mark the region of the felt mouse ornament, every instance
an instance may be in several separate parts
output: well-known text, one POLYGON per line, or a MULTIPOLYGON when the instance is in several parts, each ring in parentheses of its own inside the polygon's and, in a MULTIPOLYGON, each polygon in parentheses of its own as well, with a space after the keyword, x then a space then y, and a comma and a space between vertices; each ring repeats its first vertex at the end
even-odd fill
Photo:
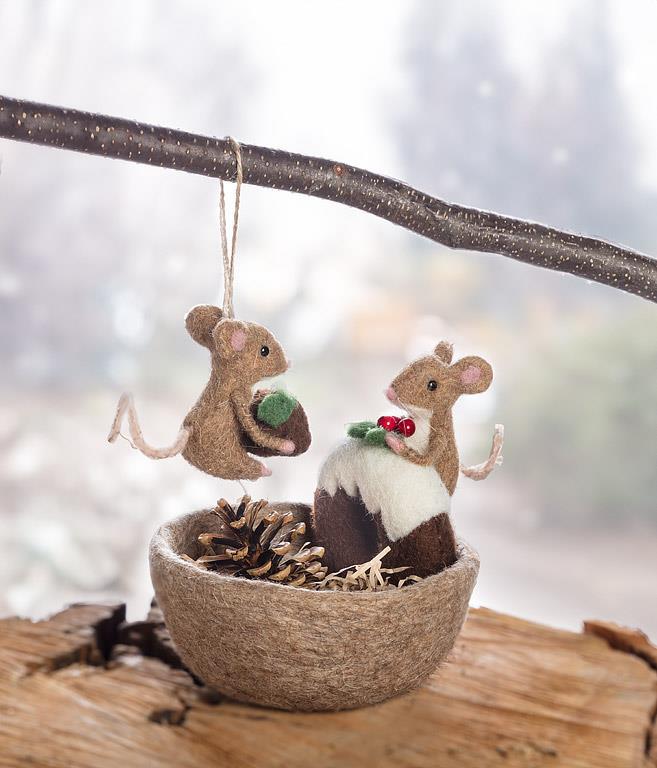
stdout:
POLYGON ((167 458, 180 453, 188 462, 204 472, 220 478, 254 480, 271 474, 269 468, 248 454, 292 456, 304 452, 310 446, 310 434, 305 413, 298 402, 285 393, 259 390, 254 396, 252 388, 261 380, 284 373, 290 365, 280 344, 269 330, 259 324, 223 317, 222 309, 211 305, 199 305, 190 310, 185 319, 187 329, 192 338, 211 352, 211 377, 198 400, 185 418, 175 443, 168 448, 156 449, 146 443, 140 430, 131 396, 126 393, 122 396, 109 437, 110 443, 117 439, 124 414, 128 412, 132 443, 143 453, 152 458, 167 458))
POLYGON ((254 480, 271 474, 271 470, 252 456, 291 456, 306 452, 311 440, 307 419, 302 406, 286 392, 259 390, 254 394, 253 388, 260 380, 283 374, 291 366, 280 344, 269 330, 258 324, 234 319, 233 305, 234 269, 241 187, 243 179, 241 148, 237 141, 229 137, 236 161, 236 192, 231 247, 228 251, 224 186, 220 181, 220 228, 224 274, 224 293, 223 308, 211 305, 200 305, 191 309, 185 319, 187 331, 196 342, 209 350, 211 357, 210 379, 199 399, 186 416, 176 439, 170 447, 159 449, 149 446, 143 438, 131 394, 122 394, 108 439, 113 443, 119 435, 123 417, 127 411, 132 445, 151 458, 160 459, 181 454, 191 464, 204 472, 223 479, 254 480))
POLYGON ((392 547, 385 564, 389 567, 409 566, 411 573, 424 577, 451 565, 456 559, 456 543, 449 516, 451 501, 460 472, 473 479, 484 479, 500 461, 504 429, 497 424, 490 456, 483 464, 469 468, 461 467, 454 434, 452 408, 460 395, 481 393, 488 389, 493 377, 492 367, 480 357, 470 356, 452 363, 452 345, 443 341, 431 353, 411 363, 395 378, 385 392, 387 399, 409 415, 405 418, 384 416, 375 422, 361 422, 350 427, 348 440, 332 452, 321 469, 312 516, 315 541, 326 548, 325 562, 331 571, 367 561, 387 546, 392 547))

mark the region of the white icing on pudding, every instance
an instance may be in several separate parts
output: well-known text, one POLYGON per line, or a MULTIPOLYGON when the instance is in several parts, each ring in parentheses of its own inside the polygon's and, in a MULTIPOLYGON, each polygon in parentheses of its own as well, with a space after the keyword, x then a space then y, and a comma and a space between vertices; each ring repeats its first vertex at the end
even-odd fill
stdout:
MULTIPOLYGON (((352 497, 359 495, 370 514, 380 514, 383 526, 389 539, 395 541, 406 536, 420 524, 441 513, 450 511, 450 496, 434 466, 419 466, 399 456, 387 448, 369 445, 360 439, 350 438, 330 453, 320 472, 319 487, 325 490, 332 496, 341 488, 352 497)), ((406 438, 405 443, 419 452, 427 449, 429 431, 424 429, 421 418, 416 417, 416 433, 410 438, 406 438)))

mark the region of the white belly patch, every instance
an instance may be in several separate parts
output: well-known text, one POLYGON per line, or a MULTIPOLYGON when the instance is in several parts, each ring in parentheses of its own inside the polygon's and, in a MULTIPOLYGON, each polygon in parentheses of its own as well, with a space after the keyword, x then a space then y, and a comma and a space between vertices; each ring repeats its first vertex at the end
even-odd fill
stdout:
POLYGON ((402 458, 387 448, 367 445, 362 440, 350 438, 331 453, 321 469, 318 486, 333 496, 340 486, 349 496, 359 495, 370 514, 380 514, 383 526, 390 540, 395 541, 407 535, 419 525, 438 514, 450 511, 450 497, 444 484, 433 466, 422 467, 402 458))

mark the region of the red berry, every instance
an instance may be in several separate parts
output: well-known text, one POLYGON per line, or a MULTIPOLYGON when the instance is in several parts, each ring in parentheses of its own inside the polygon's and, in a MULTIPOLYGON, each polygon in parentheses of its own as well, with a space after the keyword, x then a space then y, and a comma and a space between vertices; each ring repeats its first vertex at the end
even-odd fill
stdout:
POLYGON ((412 418, 404 418, 399 421, 397 425, 396 430, 397 431, 406 437, 411 437, 415 432, 415 424, 412 418))
POLYGON ((377 424, 378 426, 383 428, 387 431, 391 432, 395 430, 399 422, 399 418, 394 416, 382 416, 378 419, 377 424))

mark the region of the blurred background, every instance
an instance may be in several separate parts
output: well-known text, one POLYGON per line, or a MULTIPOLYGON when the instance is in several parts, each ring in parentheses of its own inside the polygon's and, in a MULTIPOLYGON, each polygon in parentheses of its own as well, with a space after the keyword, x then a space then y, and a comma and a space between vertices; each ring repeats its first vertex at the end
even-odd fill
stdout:
MULTIPOLYGON (((0 93, 333 158, 398 178, 437 196, 605 238, 657 255, 657 104, 655 100, 657 4, 650 0, 611 3, 599 0, 414 2, 240 3, 115 0, 111 5, 57 0, 0 1, 0 93)), ((657 307, 580 279, 523 266, 502 257, 451 251, 347 207, 275 191, 244 188, 234 296, 238 315, 271 326, 295 363, 283 383, 302 399, 311 420, 315 443, 303 458, 270 460, 274 475, 248 488, 257 498, 310 500, 320 463, 351 421, 379 416, 387 410, 382 390, 405 363, 443 338, 454 341, 457 354, 480 354, 492 362, 497 376, 489 393, 460 402, 455 419, 464 462, 475 463, 486 456, 494 422, 504 422, 507 434, 504 466, 479 485, 463 478, 453 505, 453 524, 480 552, 483 564, 473 603, 573 629, 586 617, 612 619, 657 633, 657 307)), ((180 459, 151 462, 122 441, 110 447, 105 440, 121 390, 133 390, 147 440, 168 445, 208 377, 208 354, 186 335, 182 317, 193 304, 221 301, 217 182, 185 174, 2 141, 0 185, 0 613, 40 617, 73 600, 127 599, 131 617, 142 616, 151 597, 146 545, 157 524, 177 514, 241 495, 240 486, 205 476, 180 459)))

